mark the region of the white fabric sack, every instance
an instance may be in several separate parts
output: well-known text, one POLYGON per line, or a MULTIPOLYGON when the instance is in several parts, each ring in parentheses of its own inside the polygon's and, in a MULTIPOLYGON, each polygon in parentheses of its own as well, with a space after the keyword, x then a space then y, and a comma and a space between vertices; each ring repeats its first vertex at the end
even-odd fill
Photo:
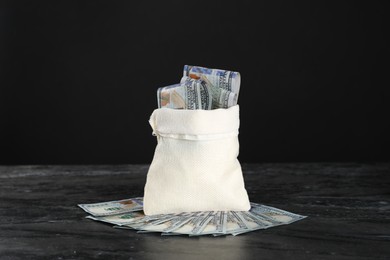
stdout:
POLYGON ((156 109, 152 114, 149 122, 157 139, 157 145, 152 163, 149 169, 144 190, 144 214, 149 215, 201 211, 246 211, 250 209, 250 205, 242 174, 241 166, 237 158, 239 151, 238 131, 239 127, 239 105, 226 109, 204 110, 180 110, 165 108, 156 109))

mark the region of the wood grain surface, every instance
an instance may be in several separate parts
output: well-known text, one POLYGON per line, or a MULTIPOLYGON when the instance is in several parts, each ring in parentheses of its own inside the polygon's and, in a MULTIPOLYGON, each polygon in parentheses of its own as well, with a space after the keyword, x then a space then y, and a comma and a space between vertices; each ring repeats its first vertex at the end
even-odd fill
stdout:
POLYGON ((114 229, 111 225, 92 221, 84 218, 87 214, 76 205, 80 203, 90 203, 142 196, 148 165, 85 165, 63 166, 58 165, 12 166, 0 166, 0 259, 207 259, 384 259, 390 259, 390 164, 386 163, 363 164, 359 163, 284 163, 279 164, 243 164, 244 179, 251 201, 261 203, 308 216, 308 218, 292 224, 253 232, 238 236, 214 237, 195 237, 177 236, 162 237, 158 234, 139 234, 131 230, 114 229))

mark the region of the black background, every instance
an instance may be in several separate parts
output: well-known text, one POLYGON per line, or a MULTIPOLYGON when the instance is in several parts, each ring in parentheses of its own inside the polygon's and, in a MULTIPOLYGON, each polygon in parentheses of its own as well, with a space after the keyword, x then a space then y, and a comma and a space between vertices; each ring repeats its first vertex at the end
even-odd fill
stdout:
POLYGON ((381 2, 334 1, 333 3, 313 1, 227 1, 27 1, 17 5, 1 1, 0 19, 0 164, 86 164, 151 163, 156 142, 148 122, 150 114, 156 107, 156 88, 179 82, 185 64, 240 71, 242 79, 239 102, 241 113, 240 140, 240 162, 334 161, 388 161, 390 152, 389 103, 389 70, 387 54, 388 43, 385 38, 389 30, 385 25, 388 8, 381 2))

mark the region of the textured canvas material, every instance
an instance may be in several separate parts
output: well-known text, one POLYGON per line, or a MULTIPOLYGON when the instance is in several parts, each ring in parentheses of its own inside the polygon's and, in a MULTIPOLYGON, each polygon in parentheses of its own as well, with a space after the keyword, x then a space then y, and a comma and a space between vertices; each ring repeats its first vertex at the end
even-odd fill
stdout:
POLYGON ((241 166, 237 158, 239 151, 238 131, 239 127, 239 105, 226 109, 204 110, 178 110, 166 108, 156 109, 152 114, 149 122, 157 139, 157 144, 153 160, 148 172, 144 193, 144 211, 146 215, 201 211, 246 211, 250 209, 250 205, 247 193, 245 189, 241 166))

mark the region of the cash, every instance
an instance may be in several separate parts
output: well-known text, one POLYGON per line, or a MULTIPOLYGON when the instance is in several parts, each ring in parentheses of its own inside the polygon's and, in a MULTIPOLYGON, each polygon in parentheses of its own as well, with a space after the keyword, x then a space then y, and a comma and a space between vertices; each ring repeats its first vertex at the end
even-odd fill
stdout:
POLYGON ((213 86, 232 92, 238 95, 240 89, 241 77, 239 72, 224 70, 218 69, 214 69, 202 67, 199 66, 185 65, 183 71, 183 77, 193 77, 197 78, 198 77, 206 81, 213 86))
POLYGON ((143 212, 130 212, 128 213, 124 213, 115 215, 101 216, 87 216, 86 218, 98 221, 100 221, 112 224, 119 225, 125 225, 133 223, 137 223, 137 221, 141 221, 140 220, 145 218, 145 216, 143 212))
POLYGON ((198 109, 211 110, 212 104, 210 89, 205 82, 199 80, 189 79, 188 80, 183 82, 183 83, 171 85, 166 87, 159 88, 157 92, 158 106, 159 108, 163 107, 177 109, 186 109, 193 110, 198 109))
POLYGON ((286 211, 273 207, 252 202, 250 211, 217 211, 195 212, 186 212, 175 214, 163 214, 146 216, 142 211, 143 197, 138 197, 122 200, 112 201, 89 204, 78 204, 78 206, 91 215, 85 217, 88 219, 113 224, 113 228, 130 229, 135 230, 139 233, 143 233, 158 232, 165 236, 180 235, 196 236, 207 235, 218 236, 231 234, 235 236, 249 232, 292 223, 305 218, 305 216, 286 211), (123 206, 125 205, 134 205, 132 206, 123 206))
POLYGON ((143 208, 143 198, 141 197, 137 197, 139 198, 134 198, 115 201, 103 202, 88 204, 78 204, 78 206, 87 212, 94 216, 105 216, 136 211, 142 210, 143 208))
POLYGON ((202 67, 185 65, 180 83, 162 87, 157 90, 157 99, 159 108, 163 107, 177 109, 187 109, 191 110, 198 109, 202 109, 206 110, 222 108, 228 108, 237 104, 240 85, 240 75, 238 72, 216 69, 211 69, 202 67))

